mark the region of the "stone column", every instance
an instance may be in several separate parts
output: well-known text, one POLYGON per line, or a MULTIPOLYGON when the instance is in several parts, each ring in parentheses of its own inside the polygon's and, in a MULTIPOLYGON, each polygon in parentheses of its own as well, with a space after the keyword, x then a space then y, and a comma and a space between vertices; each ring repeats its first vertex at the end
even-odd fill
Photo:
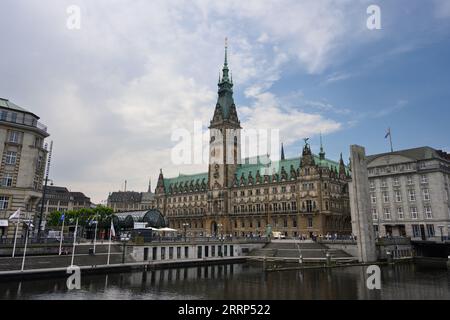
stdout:
POLYGON ((373 262, 377 260, 375 238, 373 226, 373 222, 370 207, 370 199, 368 173, 364 147, 353 145, 350 147, 351 167, 351 173, 352 179, 349 185, 350 200, 352 223, 352 229, 354 234, 357 238, 358 252, 358 258, 360 262, 373 262))

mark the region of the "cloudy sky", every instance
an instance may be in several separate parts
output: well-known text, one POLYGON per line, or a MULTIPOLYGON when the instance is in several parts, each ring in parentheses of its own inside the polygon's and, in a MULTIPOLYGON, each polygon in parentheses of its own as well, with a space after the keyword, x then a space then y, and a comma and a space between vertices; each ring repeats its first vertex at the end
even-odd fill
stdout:
POLYGON ((224 1, 72 0, 2 0, 0 26, 0 96, 36 113, 49 128, 54 145, 51 177, 55 184, 69 187, 72 191, 83 191, 96 202, 106 199, 109 192, 122 189, 127 179, 129 190, 145 191, 150 177, 154 187, 160 167, 169 176, 200 171, 200 166, 176 166, 171 163, 171 152, 176 143, 170 137, 176 128, 193 129, 194 121, 202 121, 206 127, 212 116, 217 96, 217 81, 223 61, 224 38, 229 37, 229 60, 235 84, 235 99, 244 128, 271 128, 280 130, 280 139, 285 142, 287 157, 296 156, 301 152, 302 138, 310 136, 313 150, 318 153, 319 135, 322 131, 327 158, 338 158, 341 151, 347 159, 350 144, 366 145, 368 153, 386 152, 390 148, 384 137, 387 128, 392 127, 394 148, 399 149, 426 145, 450 150, 448 121, 450 114, 450 0, 355 1, 341 0, 224 1), (369 30, 366 25, 367 8, 372 3, 381 7, 382 30, 369 30), (81 30, 67 29, 67 9, 71 4, 81 7, 81 30))

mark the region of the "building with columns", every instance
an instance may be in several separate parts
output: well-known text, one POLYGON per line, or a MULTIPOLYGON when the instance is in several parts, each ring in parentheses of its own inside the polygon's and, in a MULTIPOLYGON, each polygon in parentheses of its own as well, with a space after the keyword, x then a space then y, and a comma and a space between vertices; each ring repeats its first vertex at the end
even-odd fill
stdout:
POLYGON ((417 148, 367 156, 368 167, 371 209, 375 231, 381 236, 391 235, 396 236, 408 236, 415 240, 427 239, 438 240, 442 237, 446 238, 450 236, 450 195, 449 191, 450 179, 450 155, 445 152, 428 147, 421 147, 417 148))
POLYGON ((182 175, 172 178, 165 177, 161 169, 155 193, 156 206, 165 215, 170 227, 181 230, 185 229, 190 236, 229 234, 236 236, 259 235, 266 235, 274 231, 280 232, 289 237, 297 237, 301 235, 308 237, 330 234, 351 234, 351 226, 348 189, 349 172, 342 159, 336 162, 326 158, 322 146, 319 155, 313 154, 307 138, 300 156, 289 159, 284 158, 284 148, 281 159, 273 161, 267 156, 241 159, 241 126, 233 96, 233 81, 229 71, 227 56, 227 48, 225 48, 225 60, 221 77, 218 84, 218 99, 210 125, 209 163, 208 172, 192 175, 182 175))
MULTIPOLYGON (((42 196, 43 180, 47 155, 47 150, 43 147, 44 139, 48 137, 47 127, 38 122, 39 117, 31 112, 5 99, 0 98, 0 153, 1 157, 0 168, 0 237, 14 237, 15 227, 8 219, 19 207, 22 213, 21 220, 33 221, 37 213, 36 208, 42 196)), ((19 224, 19 234, 22 234, 23 224, 19 224)))

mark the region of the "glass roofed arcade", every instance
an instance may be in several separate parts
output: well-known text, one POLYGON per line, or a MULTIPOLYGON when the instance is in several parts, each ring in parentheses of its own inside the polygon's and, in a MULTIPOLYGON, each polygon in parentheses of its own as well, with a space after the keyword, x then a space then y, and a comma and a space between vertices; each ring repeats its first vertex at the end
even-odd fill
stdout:
POLYGON ((167 226, 166 222, 163 216, 159 210, 155 209, 150 209, 152 210, 115 213, 113 216, 113 220, 114 226, 117 230, 133 230, 136 223, 146 223, 146 228, 158 228, 156 229, 164 228, 167 226))

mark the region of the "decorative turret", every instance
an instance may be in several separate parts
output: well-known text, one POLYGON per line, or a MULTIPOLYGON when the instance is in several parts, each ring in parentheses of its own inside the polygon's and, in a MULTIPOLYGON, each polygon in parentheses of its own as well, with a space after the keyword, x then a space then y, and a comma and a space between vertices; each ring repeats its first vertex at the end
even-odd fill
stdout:
POLYGON ((160 194, 165 192, 164 182, 164 178, 163 174, 162 169, 160 169, 160 173, 158 179, 156 190, 156 192, 154 193, 160 194))
POLYGON ((342 153, 340 154, 339 169, 339 176, 346 175, 345 165, 343 159, 342 153))
POLYGON ((285 160, 284 146, 282 142, 281 151, 281 159, 282 161, 285 160))

